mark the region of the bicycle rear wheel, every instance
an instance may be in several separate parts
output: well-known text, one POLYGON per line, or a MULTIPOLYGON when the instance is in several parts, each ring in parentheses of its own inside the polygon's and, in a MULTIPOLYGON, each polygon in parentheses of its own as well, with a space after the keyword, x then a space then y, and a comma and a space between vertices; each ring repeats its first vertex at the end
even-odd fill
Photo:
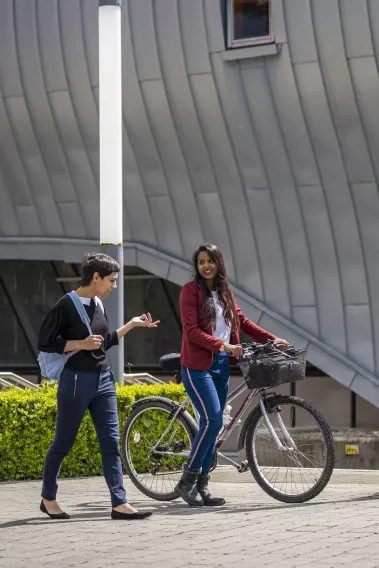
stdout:
POLYGON ((182 475, 183 464, 187 461, 195 435, 192 425, 181 414, 172 422, 173 407, 169 402, 159 401, 148 401, 134 409, 129 416, 123 428, 121 450, 125 468, 131 480, 138 489, 146 495, 156 500, 167 501, 174 500, 180 496, 173 490, 182 475), (168 428, 166 435, 160 442, 158 452, 153 450, 166 429, 168 428), (169 454, 163 454, 159 452, 169 452, 169 454))
POLYGON ((250 469, 256 481, 265 492, 277 500, 289 503, 299 503, 307 501, 318 495, 328 483, 333 471, 335 460, 335 448, 331 429, 320 412, 308 402, 296 397, 286 396, 278 396, 267 399, 268 409, 268 418, 276 434, 283 446, 283 451, 278 448, 259 406, 253 411, 246 433, 246 455, 250 469))

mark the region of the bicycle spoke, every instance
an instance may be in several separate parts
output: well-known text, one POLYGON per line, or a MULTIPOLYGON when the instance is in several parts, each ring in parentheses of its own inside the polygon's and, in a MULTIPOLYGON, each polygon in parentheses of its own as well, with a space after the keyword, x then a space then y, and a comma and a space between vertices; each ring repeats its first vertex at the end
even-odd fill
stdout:
POLYGON ((265 418, 261 415, 254 429, 251 447, 254 467, 263 481, 278 494, 297 497, 310 491, 323 476, 326 465, 325 439, 324 434, 318 422, 308 410, 300 405, 295 405, 297 424, 304 425, 305 433, 301 426, 295 427, 288 427, 289 417, 293 414, 290 408, 295 406, 285 402, 278 405, 278 410, 268 413, 268 419, 283 449, 278 447, 272 435, 265 418))
POLYGON ((187 458, 183 456, 176 456, 174 452, 181 452, 190 448, 193 441, 188 432, 188 427, 185 422, 177 417, 173 421, 170 417, 172 411, 158 405, 146 409, 142 409, 140 414, 136 416, 129 428, 125 439, 124 446, 129 475, 137 482, 139 487, 144 488, 154 496, 172 496, 168 498, 175 498, 174 488, 182 473, 183 465, 187 458), (158 443, 162 450, 170 453, 153 452, 158 443))

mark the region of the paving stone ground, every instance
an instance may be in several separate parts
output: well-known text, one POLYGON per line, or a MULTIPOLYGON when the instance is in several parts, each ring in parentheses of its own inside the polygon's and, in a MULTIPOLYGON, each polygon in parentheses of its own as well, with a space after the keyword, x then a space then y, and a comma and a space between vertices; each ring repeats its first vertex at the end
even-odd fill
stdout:
POLYGON ((336 567, 372 568, 379 567, 379 499, 371 497, 379 488, 379 471, 336 471, 327 487, 320 496, 307 504, 289 505, 278 502, 267 496, 256 484, 249 473, 239 474, 230 468, 221 468, 215 472, 212 484, 214 492, 227 498, 227 506, 216 509, 192 509, 180 501, 165 503, 154 501, 144 496, 126 479, 130 502, 142 509, 154 510, 153 518, 140 522, 111 521, 107 488, 102 478, 60 480, 60 503, 72 516, 69 521, 52 521, 38 511, 40 482, 0 483, 0 568, 72 567, 108 568, 131 567, 177 568, 195 566, 210 567, 281 567, 286 568, 309 567, 332 568, 336 567))

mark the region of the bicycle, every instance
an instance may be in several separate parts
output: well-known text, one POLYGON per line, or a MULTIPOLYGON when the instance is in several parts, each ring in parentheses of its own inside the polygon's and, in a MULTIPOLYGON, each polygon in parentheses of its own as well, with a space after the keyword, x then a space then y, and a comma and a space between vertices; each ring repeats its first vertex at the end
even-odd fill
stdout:
MULTIPOLYGON (((227 398, 227 406, 245 391, 250 390, 235 415, 227 420, 219 434, 212 466, 212 470, 217 466, 218 456, 235 467, 240 473, 250 470, 258 485, 271 497, 286 503, 301 503, 314 498, 325 488, 332 474, 335 461, 335 448, 331 429, 323 416, 312 404, 298 397, 279 395, 271 391, 273 387, 305 378, 306 350, 296 350, 292 347, 280 351, 269 341, 265 346, 256 343, 242 344, 243 355, 239 363, 245 382, 232 391, 227 398), (247 459, 240 464, 219 452, 222 446, 250 408, 249 413, 240 431, 238 451, 245 446, 247 459), (272 364, 269 371, 271 385, 267 386, 266 362, 270 362, 270 353, 279 359, 277 352, 287 359, 281 367, 293 370, 287 375, 279 372, 275 380, 272 364), (258 397, 258 404, 252 408, 255 397, 258 397)), ((198 427, 198 417, 195 409, 190 413, 191 402, 189 396, 181 403, 162 397, 152 396, 137 401, 130 405, 131 411, 123 428, 121 449, 126 470, 133 484, 146 495, 156 500, 169 501, 179 497, 174 488, 182 473, 183 464, 187 461, 198 427)), ((180 354, 169 354, 161 357, 160 362, 163 369, 175 372, 174 382, 180 382, 180 354)))

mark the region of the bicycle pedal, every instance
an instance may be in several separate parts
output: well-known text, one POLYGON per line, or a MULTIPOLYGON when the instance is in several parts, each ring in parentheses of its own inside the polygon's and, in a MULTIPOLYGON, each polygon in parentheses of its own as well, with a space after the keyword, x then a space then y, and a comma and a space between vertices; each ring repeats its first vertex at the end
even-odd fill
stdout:
POLYGON ((245 460, 244 459, 238 469, 239 474, 240 473, 243 473, 249 470, 249 466, 247 461, 245 460))

